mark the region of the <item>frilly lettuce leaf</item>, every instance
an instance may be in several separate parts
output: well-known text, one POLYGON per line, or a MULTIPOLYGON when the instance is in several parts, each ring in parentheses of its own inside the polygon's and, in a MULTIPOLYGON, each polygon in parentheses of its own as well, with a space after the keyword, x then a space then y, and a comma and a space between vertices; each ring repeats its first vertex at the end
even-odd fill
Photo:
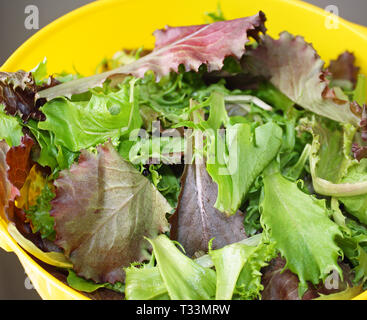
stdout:
POLYGON ((250 246, 240 243, 235 243, 216 250, 209 250, 209 254, 214 264, 216 271, 217 276, 216 293, 216 300, 231 300, 234 291, 236 286, 237 280, 246 262, 256 249, 256 247, 250 246))
MULTIPOLYGON (((339 200, 344 204, 346 211, 356 217, 361 222, 367 224, 367 189, 364 194, 347 197, 338 197, 339 200)), ((350 167, 346 175, 340 182, 344 184, 346 183, 358 185, 365 182, 367 179, 367 159, 362 159, 359 163, 354 165, 350 167)))
POLYGON ((302 37, 298 36, 296 37, 286 32, 282 32, 278 40, 275 40, 269 36, 264 36, 259 46, 255 49, 247 52, 245 62, 245 68, 255 75, 268 77, 275 86, 290 99, 305 109, 313 112, 317 114, 342 123, 349 123, 358 126, 360 120, 350 109, 350 104, 347 98, 338 87, 330 88, 323 62, 314 49, 311 44, 306 43, 302 37))
POLYGON ((47 89, 39 93, 39 97, 49 100, 61 96, 68 96, 79 93, 85 92, 89 89, 102 85, 105 80, 111 76, 124 74, 125 75, 131 74, 136 77, 143 77, 147 71, 153 71, 158 79, 172 71, 177 72, 180 64, 184 65, 187 71, 192 70, 197 71, 202 64, 206 64, 209 71, 219 70, 222 68, 224 58, 228 56, 236 56, 239 60, 245 51, 245 44, 249 41, 248 36, 256 37, 260 31, 265 32, 264 23, 266 19, 264 13, 260 12, 254 16, 228 21, 221 21, 206 25, 202 25, 182 27, 168 27, 163 30, 157 30, 154 34, 156 37, 156 44, 153 52, 131 63, 110 71, 90 77, 69 82, 51 89, 47 89))
POLYGON ((262 273, 262 268, 266 267, 272 259, 276 257, 277 255, 276 243, 268 240, 266 235, 264 234, 262 240, 253 253, 248 259, 243 268, 239 276, 237 281, 236 286, 234 293, 234 297, 237 299, 246 300, 261 299, 261 292, 265 287, 261 284, 263 274, 262 273))
MULTIPOLYGON (((341 216, 345 219, 333 219, 340 227, 343 233, 343 238, 339 238, 338 241, 339 246, 342 248, 344 254, 348 259, 353 267, 354 275, 353 284, 358 285, 363 284, 367 279, 367 253, 366 249, 367 239, 367 231, 366 227, 351 219, 341 216)), ((339 211, 339 215, 342 215, 341 211, 339 208, 339 203, 336 199, 334 202, 335 209, 339 211)))
POLYGON ((137 266, 133 265, 125 269, 126 275, 126 282, 125 295, 127 300, 170 300, 166 286, 163 280, 158 267, 150 264, 143 265, 139 265, 137 266))
POLYGON ((210 300, 215 296, 216 288, 216 274, 214 270, 207 268, 201 266, 183 254, 175 245, 175 244, 164 235, 161 235, 156 238, 149 240, 153 248, 153 252, 156 259, 160 274, 167 289, 169 295, 172 300, 210 300))
POLYGON ((324 281, 331 271, 336 270, 342 277, 342 272, 337 262, 338 257, 343 255, 340 248, 336 243, 336 237, 342 237, 342 233, 339 229, 338 225, 331 221, 328 216, 329 213, 324 200, 318 200, 302 192, 298 187, 296 183, 288 181, 277 171, 272 172, 268 171, 264 178, 264 198, 261 206, 262 214, 261 221, 266 231, 268 232, 270 240, 276 242, 276 247, 287 262, 286 267, 300 278, 299 294, 301 297, 307 289, 307 281, 317 285, 320 281, 324 281))
POLYGON ((73 164, 70 170, 61 171, 59 177, 55 182, 56 188, 56 197, 52 202, 51 215, 55 218, 56 243, 64 249, 66 255, 73 263, 75 272, 80 276, 100 283, 109 282, 123 281, 125 276, 123 268, 128 266, 133 262, 141 262, 149 258, 149 244, 143 237, 154 237, 169 230, 166 214, 173 210, 166 200, 156 189, 147 178, 142 175, 130 164, 123 160, 110 143, 97 147, 97 154, 86 151, 82 151, 78 164, 73 164))
POLYGON ((42 238, 47 238, 53 241, 55 238, 54 222, 54 218, 50 216, 51 204, 50 205, 51 200, 56 196, 52 191, 49 185, 46 183, 42 190, 41 194, 36 201, 36 205, 30 207, 26 212, 27 218, 31 221, 32 227, 32 232, 40 232, 42 238))
MULTIPOLYGON (((216 299, 231 299, 234 292, 234 299, 246 299, 259 298, 262 289, 260 269, 267 265, 270 260, 276 256, 275 246, 263 241, 262 233, 252 237, 230 245, 218 250, 209 250, 210 253, 194 260, 187 258, 164 235, 157 238, 162 246, 156 246, 149 264, 133 264, 126 269, 126 288, 125 292, 127 300, 167 300, 171 298, 168 292, 168 287, 176 298, 183 296, 202 299, 203 297, 198 297, 197 288, 201 288, 199 294, 204 290, 209 291, 211 296, 215 291, 216 299), (161 254, 168 252, 155 266, 155 255, 157 251, 161 254), (173 264, 179 265, 183 263, 182 270, 175 271, 173 264), (163 280, 162 272, 167 274, 167 281, 163 280), (180 285, 183 281, 184 292, 180 291, 180 285), (216 276, 216 290, 212 275, 216 276), (179 279, 177 285, 172 279, 179 279), (216 272, 210 269, 215 267, 216 272)), ((206 300, 208 295, 204 293, 206 300)))

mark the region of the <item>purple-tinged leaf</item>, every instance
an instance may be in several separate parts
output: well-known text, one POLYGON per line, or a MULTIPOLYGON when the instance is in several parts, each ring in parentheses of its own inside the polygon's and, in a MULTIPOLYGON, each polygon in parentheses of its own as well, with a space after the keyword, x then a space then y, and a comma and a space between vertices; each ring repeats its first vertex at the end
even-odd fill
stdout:
POLYGON ((349 81, 355 86, 357 82, 357 79, 360 68, 355 65, 355 57, 353 53, 346 51, 338 56, 337 60, 332 60, 329 65, 328 69, 333 79, 334 80, 349 81))
POLYGON ((182 188, 177 209, 171 221, 172 223, 171 238, 179 242, 183 245, 188 256, 192 256, 198 251, 208 252, 208 244, 211 239, 215 238, 212 244, 212 249, 219 249, 229 244, 243 240, 246 236, 244 231, 243 220, 243 215, 239 212, 235 215, 229 217, 215 208, 214 205, 217 198, 217 185, 212 180, 206 170, 205 164, 198 164, 186 165, 185 171, 181 180, 182 188))
POLYGON ((290 99, 305 109, 313 112, 319 115, 344 123, 350 123, 357 126, 360 120, 350 109, 350 104, 340 88, 330 88, 323 62, 311 44, 306 43, 302 37, 298 36, 296 37, 284 31, 278 40, 276 40, 267 35, 263 37, 259 46, 254 50, 248 51, 244 60, 244 68, 249 70, 252 74, 269 78, 273 85, 274 85, 290 99))
POLYGON ((158 192, 148 179, 143 176, 130 164, 123 160, 111 144, 109 143, 97 148, 98 154, 82 151, 78 164, 74 164, 71 169, 62 171, 55 183, 57 188, 56 197, 52 202, 51 214, 55 217, 56 243, 64 249, 66 254, 71 260, 78 275, 101 283, 108 282, 112 283, 125 280, 123 268, 134 262, 141 262, 149 258, 149 243, 144 237, 153 238, 159 234, 169 230, 165 215, 172 210, 165 198, 158 192))
POLYGON ((233 56, 237 58, 241 58, 245 52, 245 44, 248 43, 250 36, 257 39, 259 32, 265 32, 264 23, 266 19, 263 12, 260 12, 254 16, 226 21, 221 21, 205 25, 183 27, 167 28, 164 30, 156 30, 155 35, 157 40, 155 49, 149 54, 131 63, 110 71, 90 77, 76 80, 39 92, 38 97, 49 100, 61 96, 68 96, 86 91, 90 88, 101 86, 106 79, 119 74, 130 75, 142 78, 147 71, 153 71, 156 75, 157 80, 173 71, 178 72, 179 65, 184 65, 187 71, 192 70, 197 71, 202 64, 206 64, 209 71, 220 70, 223 66, 224 59, 228 56, 233 56))

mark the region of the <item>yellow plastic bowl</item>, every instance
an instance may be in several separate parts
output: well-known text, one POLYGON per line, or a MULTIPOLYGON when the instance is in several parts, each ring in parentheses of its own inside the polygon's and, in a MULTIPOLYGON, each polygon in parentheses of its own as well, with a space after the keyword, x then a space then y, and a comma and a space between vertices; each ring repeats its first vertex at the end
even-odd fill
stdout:
MULTIPOLYGON (((47 56, 49 73, 76 70, 85 75, 92 74, 100 61, 106 57, 111 57, 117 50, 138 48, 143 45, 147 48, 152 48, 154 44, 153 31, 166 25, 176 26, 204 23, 204 12, 216 11, 218 0, 100 0, 72 12, 50 24, 24 43, 8 60, 1 68, 2 71, 14 72, 20 69, 30 70, 47 56)), ((336 29, 326 28, 327 24, 335 27, 336 23, 330 23, 330 14, 322 10, 297 0, 259 0, 255 1, 233 0, 222 0, 221 5, 226 18, 237 18, 255 14, 260 10, 264 11, 268 19, 266 25, 270 35, 275 36, 285 30, 305 37, 306 41, 312 42, 315 48, 325 61, 336 58, 338 54, 346 50, 354 52, 363 73, 367 74, 367 28, 340 19, 336 29)), ((8 233, 6 221, 0 219, 0 246, 7 251, 13 251, 18 257, 36 289, 43 299, 87 299, 83 295, 65 285, 41 268, 16 242, 8 233)), ((367 291, 355 299, 367 300, 367 291)))

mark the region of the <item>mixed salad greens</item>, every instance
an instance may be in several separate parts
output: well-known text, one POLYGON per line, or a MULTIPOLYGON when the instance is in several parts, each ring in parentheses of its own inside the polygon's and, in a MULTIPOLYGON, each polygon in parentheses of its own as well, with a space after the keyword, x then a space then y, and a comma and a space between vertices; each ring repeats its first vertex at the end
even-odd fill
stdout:
POLYGON ((0 208, 6 208, 0 217, 7 222, 10 234, 47 270, 91 298, 148 299, 348 299, 362 292, 367 276, 367 141, 366 77, 358 71, 353 53, 344 52, 326 67, 314 48, 301 37, 284 32, 276 40, 266 34, 264 13, 241 19, 227 20, 219 13, 208 15, 212 24, 183 27, 169 27, 155 32, 156 42, 154 50, 122 51, 98 65, 96 76, 87 77, 77 74, 55 74, 48 77, 46 59, 30 72, 0 73, 0 208))

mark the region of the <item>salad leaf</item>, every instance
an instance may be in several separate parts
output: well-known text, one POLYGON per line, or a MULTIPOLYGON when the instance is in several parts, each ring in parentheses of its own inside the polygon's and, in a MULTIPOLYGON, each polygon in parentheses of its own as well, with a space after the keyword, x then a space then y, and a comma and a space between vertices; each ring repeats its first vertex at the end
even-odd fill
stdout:
POLYGON ((5 141, 0 141, 0 217, 6 221, 7 221, 6 214, 5 216, 5 211, 9 204, 9 200, 14 200, 14 198, 19 192, 11 183, 8 179, 8 175, 7 173, 9 168, 6 161, 6 157, 8 150, 9 152, 9 147, 5 141))
POLYGON ((325 76, 324 63, 311 45, 305 42, 303 38, 299 36, 295 37, 287 32, 283 32, 278 40, 273 39, 269 36, 264 36, 259 46, 255 49, 248 52, 245 61, 245 67, 255 75, 268 77, 273 85, 293 101, 305 109, 320 115, 342 123, 350 123, 358 127, 359 119, 350 109, 350 104, 347 97, 343 94, 339 88, 329 88, 329 82, 325 76))
POLYGON ((303 296, 304 297, 299 297, 298 293, 299 281, 298 277, 288 269, 284 269, 286 264, 285 260, 279 257, 276 258, 272 260, 269 266, 265 268, 263 278, 264 290, 262 293, 262 299, 267 300, 305 300, 318 299, 318 297, 326 297, 340 294, 340 298, 342 297, 342 293, 347 289, 352 287, 351 279, 352 275, 350 268, 344 263, 340 263, 341 268, 343 271, 343 280, 338 275, 334 275, 328 279, 328 284, 320 284, 316 286, 309 284, 307 290, 303 296))
POLYGON ((338 239, 338 243, 342 249, 345 255, 354 267, 353 271, 355 275, 353 281, 354 285, 363 284, 367 279, 367 253, 366 249, 367 237, 367 229, 353 220, 347 218, 344 225, 342 225, 342 229, 344 237, 338 239))
POLYGON ((250 17, 227 21, 221 21, 206 25, 191 26, 185 27, 168 27, 163 30, 155 30, 156 44, 153 52, 131 63, 110 71, 87 78, 72 81, 58 86, 54 88, 44 90, 37 95, 41 98, 45 98, 49 100, 57 97, 86 92, 89 88, 93 88, 101 85, 109 77, 120 74, 131 75, 142 78, 147 71, 153 71, 158 79, 168 74, 172 71, 178 72, 179 65, 184 64, 186 71, 193 70, 197 71, 202 64, 206 64, 209 71, 219 70, 222 68, 224 58, 228 56, 234 56, 240 59, 245 51, 245 44, 249 41, 248 36, 257 38, 259 32, 265 32, 264 23, 266 19, 264 13, 260 12, 250 17))
POLYGON ((163 166, 162 168, 158 169, 158 173, 160 177, 159 181, 156 186, 157 188, 160 192, 167 200, 172 207, 175 208, 177 207, 179 195, 181 191, 179 178, 178 179, 170 168, 169 166, 163 166))
POLYGON ((357 82, 358 75, 361 68, 355 66, 355 57, 353 53, 346 51, 338 56, 336 60, 332 60, 329 65, 328 70, 331 74, 332 80, 332 84, 335 86, 339 86, 343 88, 351 90, 356 86, 357 82))
POLYGON ((264 288, 261 282, 263 273, 262 269, 267 266, 272 259, 276 257, 277 253, 275 243, 271 243, 267 238, 267 236, 263 234, 262 239, 256 249, 253 253, 248 259, 241 272, 237 281, 235 292, 235 298, 243 300, 250 300, 257 299, 261 298, 261 292, 264 288))
POLYGON ((6 113, 13 116, 17 115, 26 121, 30 118, 41 120, 43 117, 42 113, 38 109, 40 105, 35 103, 35 96, 37 91, 37 87, 30 72, 19 71, 15 73, 0 72, 0 104, 4 104, 6 113))
POLYGON ((351 300, 363 292, 363 289, 361 285, 357 285, 357 286, 348 287, 348 288, 341 292, 325 295, 321 295, 321 296, 315 299, 316 300, 351 300))
POLYGON ((133 81, 129 85, 124 85, 119 91, 106 93, 93 91, 90 101, 78 101, 74 102, 68 99, 64 98, 55 99, 45 104, 41 109, 46 116, 46 120, 37 124, 39 129, 51 131, 55 137, 55 144, 64 146, 71 151, 76 152, 104 142, 109 139, 116 141, 123 135, 127 134, 132 130, 141 126, 141 119, 138 108, 137 94, 133 81))
POLYGON ((20 194, 17 198, 15 203, 16 207, 22 209, 26 211, 30 209, 30 207, 36 206, 37 200, 41 195, 44 188, 47 183, 47 179, 37 165, 34 165, 31 169, 21 189, 20 190, 20 194))
MULTIPOLYGON (((356 217, 361 222, 367 225, 367 191, 365 194, 348 197, 339 197, 338 199, 344 204, 346 211, 356 217)), ((360 163, 350 167, 347 174, 340 182, 344 183, 356 184, 367 181, 367 159, 362 159, 360 163)))
POLYGON ((126 275, 126 285, 125 294, 127 300, 170 300, 170 296, 168 294, 167 289, 161 275, 158 267, 151 266, 150 264, 146 264, 141 266, 136 266, 132 265, 131 267, 125 269, 126 275))
POLYGON ((38 129, 37 122, 30 119, 26 126, 28 127, 38 143, 40 150, 38 154, 34 153, 33 158, 37 163, 44 167, 49 167, 54 172, 55 169, 61 170, 70 168, 71 164, 79 157, 79 152, 73 152, 61 145, 57 145, 55 142, 55 136, 53 132, 38 129))
POLYGON ((252 132, 251 124, 237 124, 227 129, 225 138, 217 134, 215 151, 215 144, 211 144, 209 152, 213 152, 216 158, 214 163, 208 163, 207 168, 208 172, 212 178, 218 185, 218 197, 215 206, 217 209, 228 214, 234 214, 238 209, 246 197, 251 186, 257 177, 276 156, 280 148, 282 141, 282 131, 280 127, 274 123, 270 122, 266 124, 258 127, 252 132), (226 146, 225 152, 230 161, 223 161, 223 154, 219 151, 220 145, 226 146))
POLYGON ((286 179, 278 172, 268 173, 264 176, 264 199, 262 205, 262 222, 265 229, 269 232, 269 236, 271 240, 276 242, 277 248, 283 257, 285 257, 287 262, 286 267, 300 278, 299 295, 302 296, 307 289, 307 280, 316 285, 321 281, 324 281, 331 271, 335 270, 341 275, 341 270, 337 263, 337 258, 343 254, 335 240, 337 236, 342 237, 341 232, 336 224, 331 221, 328 216, 328 211, 326 207, 325 200, 318 200, 306 194, 299 190, 296 183, 291 182, 286 179))
POLYGON ((46 79, 48 75, 47 68, 47 60, 45 57, 35 68, 31 70, 32 75, 34 80, 37 85, 42 85, 44 80, 46 79))
POLYGON ((71 263, 65 256, 64 253, 51 251, 52 252, 45 252, 39 248, 31 241, 24 237, 17 228, 14 223, 10 222, 8 225, 8 231, 11 236, 23 249, 39 260, 49 265, 54 266, 60 268, 71 268, 73 267, 71 263))
POLYGON ((40 196, 36 199, 36 205, 30 207, 26 212, 27 218, 31 221, 33 232, 40 232, 42 237, 43 238, 47 238, 51 240, 55 240, 54 218, 50 216, 51 204, 50 205, 51 200, 56 196, 52 191, 47 182, 42 191, 40 196))
POLYGON ((366 103, 367 103, 367 95, 366 91, 367 87, 367 80, 365 75, 361 74, 359 74, 357 80, 358 78, 357 82, 356 87, 353 93, 353 99, 351 99, 357 103, 357 104, 362 105, 366 103))
POLYGON ((231 300, 238 278, 243 267, 247 260, 255 250, 257 247, 250 246, 240 243, 234 243, 217 250, 209 250, 209 253, 213 262, 214 263, 217 275, 216 294, 216 300, 231 300))
POLYGON ((32 138, 27 135, 22 137, 21 144, 17 146, 10 148, 6 155, 6 161, 9 166, 8 173, 8 177, 10 181, 16 188, 21 189, 24 184, 31 169, 33 165, 33 162, 31 158, 31 152, 34 142, 32 138))
POLYGON ((121 282, 117 282, 113 285, 109 283, 96 283, 90 280, 87 280, 83 278, 77 276, 75 272, 73 270, 69 269, 68 271, 69 273, 67 278, 67 282, 69 286, 79 291, 90 293, 95 291, 101 288, 106 288, 115 291, 119 293, 124 293, 125 286, 121 282))
POLYGON ((77 276, 75 272, 70 269, 71 270, 68 270, 69 273, 67 278, 67 282, 69 286, 76 290, 85 292, 90 293, 95 291, 106 286, 105 284, 97 283, 96 283, 92 281, 84 280, 86 279, 77 276))
POLYGON ((232 217, 228 217, 214 207, 215 200, 217 196, 217 187, 208 174, 204 163, 198 164, 186 165, 185 169, 181 182, 181 193, 179 197, 179 202, 175 213, 171 220, 172 225, 171 238, 176 240, 183 245, 188 255, 192 256, 199 251, 207 252, 209 241, 213 238, 215 238, 212 244, 214 249, 220 248, 228 244, 240 241, 245 238, 243 223, 243 215, 239 212, 232 217))
POLYGON ((349 157, 349 151, 351 148, 351 144, 356 131, 355 127, 347 124, 343 126, 343 131, 337 127, 329 128, 323 123, 309 122, 305 121, 300 125, 306 127, 306 129, 313 133, 313 139, 310 158, 310 168, 314 189, 318 194, 337 197, 346 197, 362 195, 367 192, 367 183, 362 180, 352 183, 352 181, 342 180, 346 176, 350 167, 358 163, 349 157))
POLYGON ((23 136, 22 129, 21 125, 20 124, 16 118, 11 116, 7 115, 4 110, 4 105, 0 104, 0 140, 5 140, 7 144, 11 147, 20 145, 22 136, 23 136))
POLYGON ((122 268, 133 262, 141 262, 149 258, 148 250, 149 244, 143 236, 153 237, 160 233, 168 231, 168 223, 164 214, 170 213, 172 209, 166 200, 145 177, 140 174, 132 165, 123 160, 110 143, 97 147, 97 154, 86 151, 82 151, 78 164, 73 164, 70 170, 61 170, 59 178, 54 182, 57 188, 56 197, 52 202, 51 215, 55 218, 56 243, 64 249, 66 255, 73 262, 74 270, 80 276, 100 283, 107 282, 113 283, 124 280, 124 272, 122 268))
POLYGON ((175 246, 173 242, 164 235, 160 235, 156 239, 148 239, 153 248, 153 253, 156 258, 159 271, 167 289, 169 295, 172 300, 207 300, 211 299, 215 296, 216 286, 216 274, 214 270, 207 268, 201 266, 186 256, 175 246))

